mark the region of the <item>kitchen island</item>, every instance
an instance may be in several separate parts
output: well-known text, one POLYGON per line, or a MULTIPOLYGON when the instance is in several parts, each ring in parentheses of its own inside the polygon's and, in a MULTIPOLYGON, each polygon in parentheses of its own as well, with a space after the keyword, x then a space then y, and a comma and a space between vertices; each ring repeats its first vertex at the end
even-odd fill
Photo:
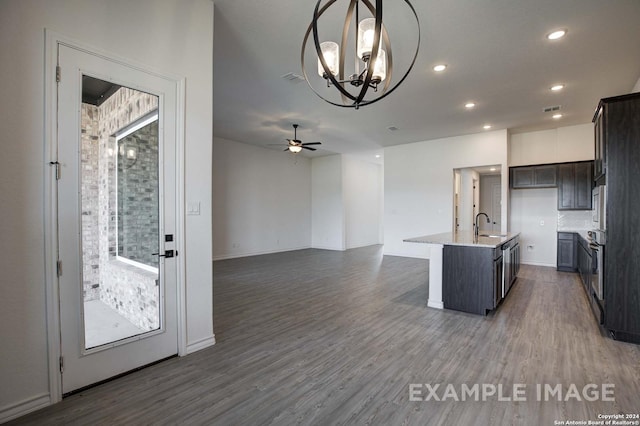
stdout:
POLYGON ((429 263, 429 295, 428 306, 440 309, 444 308, 484 315, 496 308, 508 292, 517 275, 519 267, 519 233, 510 233, 499 235, 480 234, 478 238, 471 232, 444 233, 410 238, 403 240, 407 242, 427 244, 430 250, 429 263))

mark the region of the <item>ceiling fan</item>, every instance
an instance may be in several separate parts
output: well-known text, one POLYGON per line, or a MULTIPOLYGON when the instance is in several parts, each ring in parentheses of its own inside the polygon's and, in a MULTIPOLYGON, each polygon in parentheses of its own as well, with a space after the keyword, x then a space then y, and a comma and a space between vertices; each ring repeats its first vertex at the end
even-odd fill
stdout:
MULTIPOLYGON (((288 141, 287 148, 283 151, 289 151, 295 154, 300 152, 304 149, 312 151, 316 151, 316 148, 309 147, 309 145, 320 145, 322 142, 313 142, 303 143, 301 140, 297 139, 297 132, 298 124, 293 124, 294 132, 294 139, 285 139, 288 141)), ((277 146, 281 146, 283 144, 277 144, 277 146)))

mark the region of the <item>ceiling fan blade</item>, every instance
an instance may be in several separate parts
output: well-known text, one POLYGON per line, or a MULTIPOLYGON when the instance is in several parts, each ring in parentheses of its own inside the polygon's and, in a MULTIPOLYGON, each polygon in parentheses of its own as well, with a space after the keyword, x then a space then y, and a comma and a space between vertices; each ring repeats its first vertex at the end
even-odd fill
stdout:
POLYGON ((289 151, 289 148, 285 148, 284 151, 284 152, 289 151))
POLYGON ((302 144, 303 146, 308 145, 319 145, 322 143, 320 142, 311 142, 307 143, 304 143, 302 144))
POLYGON ((303 149, 306 149, 312 151, 316 151, 316 149, 315 148, 311 148, 306 146, 302 146, 303 149))

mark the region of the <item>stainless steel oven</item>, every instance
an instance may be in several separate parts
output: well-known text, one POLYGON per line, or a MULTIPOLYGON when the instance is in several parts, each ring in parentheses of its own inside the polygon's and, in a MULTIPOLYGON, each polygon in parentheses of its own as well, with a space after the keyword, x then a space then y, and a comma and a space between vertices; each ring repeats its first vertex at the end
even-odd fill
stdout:
POLYGON ((603 323, 604 301, 605 275, 604 277, 604 261, 606 253, 606 235, 605 231, 595 230, 590 233, 590 237, 589 245, 592 251, 591 282, 591 295, 590 300, 593 311, 600 323, 603 323))
POLYGON ((591 284, 593 292, 598 300, 604 300, 604 295, 603 291, 604 287, 604 261, 603 263, 605 246, 596 242, 596 238, 593 238, 590 247, 592 250, 592 257, 593 261, 592 268, 592 275, 591 284))
POLYGON ((607 193, 605 185, 599 185, 594 188, 592 192, 592 214, 593 212, 592 228, 595 230, 606 231, 606 195, 607 193))

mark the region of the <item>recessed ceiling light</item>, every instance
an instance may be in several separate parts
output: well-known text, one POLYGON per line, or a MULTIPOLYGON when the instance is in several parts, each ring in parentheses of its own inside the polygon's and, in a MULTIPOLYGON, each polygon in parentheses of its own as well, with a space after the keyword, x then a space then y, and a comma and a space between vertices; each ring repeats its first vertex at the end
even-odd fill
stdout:
POLYGON ((563 29, 561 30, 557 30, 552 32, 547 35, 547 38, 550 40, 556 40, 561 38, 566 35, 567 31, 563 29))
POLYGON ((378 154, 377 155, 376 153, 375 158, 379 158, 382 156, 378 154))
POLYGON ((390 131, 396 131, 400 128, 397 127, 392 125, 393 126, 389 126, 387 129, 390 131))
POLYGON ((564 84, 557 84, 550 87, 550 90, 554 91, 558 91, 562 90, 565 87, 564 84))
POLYGON ((486 124, 482 127, 486 130, 488 130, 492 128, 493 127, 489 124, 486 124))
POLYGON ((473 102, 469 102, 465 104, 465 108, 470 109, 475 107, 477 105, 473 102))
POLYGON ((551 117, 554 119, 558 119, 562 118, 563 115, 559 113, 555 114, 551 117))
POLYGON ((433 70, 437 72, 441 72, 445 70, 447 67, 447 65, 443 64, 438 64, 433 67, 433 70))
POLYGON ((498 170, 494 167, 492 167, 491 166, 490 171, 493 171, 491 172, 498 170))

